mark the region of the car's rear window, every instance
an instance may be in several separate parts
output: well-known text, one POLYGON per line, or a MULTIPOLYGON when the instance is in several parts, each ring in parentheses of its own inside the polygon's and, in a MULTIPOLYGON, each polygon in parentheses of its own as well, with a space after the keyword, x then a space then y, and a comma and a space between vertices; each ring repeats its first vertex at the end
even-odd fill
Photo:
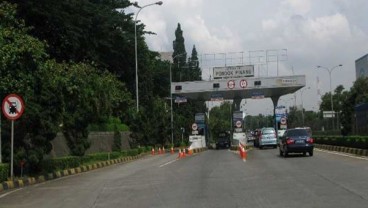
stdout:
POLYGON ((290 137, 295 136, 309 136, 309 132, 308 134, 307 130, 303 129, 293 129, 295 130, 290 130, 287 132, 287 136, 292 136, 290 137))
POLYGON ((275 130, 271 129, 264 129, 263 131, 262 129, 262 134, 275 134, 275 130))

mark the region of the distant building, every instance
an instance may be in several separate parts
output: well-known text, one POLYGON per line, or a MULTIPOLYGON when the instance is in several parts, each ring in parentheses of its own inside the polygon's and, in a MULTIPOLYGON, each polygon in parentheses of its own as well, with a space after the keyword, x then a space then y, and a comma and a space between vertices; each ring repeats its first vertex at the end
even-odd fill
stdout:
POLYGON ((160 55, 160 60, 165 61, 173 62, 172 56, 173 52, 161 52, 159 53, 160 55))
POLYGON ((360 78, 361 77, 368 77, 368 54, 367 54, 362 57, 356 60, 355 63, 356 75, 356 79, 360 78))
POLYGON ((364 104, 359 104, 355 106, 355 127, 356 131, 354 132, 359 135, 367 135, 368 133, 368 103, 362 103, 364 104))

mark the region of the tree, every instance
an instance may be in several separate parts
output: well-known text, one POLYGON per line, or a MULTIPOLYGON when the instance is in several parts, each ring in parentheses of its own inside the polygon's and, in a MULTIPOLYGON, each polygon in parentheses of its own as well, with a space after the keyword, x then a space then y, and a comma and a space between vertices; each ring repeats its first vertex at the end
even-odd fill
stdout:
POLYGON ((353 85, 349 92, 344 94, 343 99, 342 105, 341 122, 342 128, 341 132, 344 136, 345 135, 352 133, 354 122, 355 124, 354 117, 354 107, 358 104, 367 103, 368 101, 368 79, 367 77, 363 77, 356 80, 353 85))
MULTIPOLYGON (((33 171, 38 171, 43 157, 50 152, 52 147, 50 142, 60 130, 63 130, 69 140, 69 144, 74 155, 83 155, 89 143, 85 139, 88 134, 86 127, 93 122, 102 122, 111 115, 118 116, 124 116, 126 112, 123 107, 131 107, 131 98, 124 85, 116 79, 116 77, 105 71, 98 70, 90 64, 60 63, 49 59, 45 43, 29 35, 29 30, 25 25, 23 20, 16 18, 16 6, 8 3, 2 2, 0 6, 0 55, 0 67, 2 78, 0 82, 0 92, 1 98, 10 93, 16 93, 21 95, 25 101, 26 109, 24 115, 16 122, 15 149, 15 164, 19 164, 19 160, 26 159, 26 165, 33 171)), ((9 149, 10 127, 8 122, 3 122, 4 135, 3 140, 7 141, 4 145, 5 150, 9 149)), ((5 160, 9 160, 10 151, 5 151, 5 160)))
MULTIPOLYGON (((136 88, 135 78, 135 70, 134 31, 135 23, 131 14, 126 14, 123 12, 117 12, 115 8, 126 8, 132 4, 127 0, 118 0, 114 1, 104 0, 72 0, 68 1, 46 0, 15 0, 19 5, 19 15, 26 20, 27 25, 32 26, 32 34, 40 39, 44 40, 48 43, 47 52, 59 63, 82 63, 87 63, 102 72, 106 69, 121 80, 133 95, 136 88)), ((163 97, 167 97, 169 93, 169 81, 168 64, 157 59, 158 53, 149 50, 143 35, 151 32, 145 31, 145 26, 142 22, 137 22, 137 35, 139 82, 139 96, 140 110, 145 111, 149 111, 157 96, 163 97)), ((136 125, 134 123, 136 116, 132 105, 124 105, 120 107, 130 114, 129 116, 124 113, 119 114, 121 120, 131 125, 136 125)), ((132 128, 138 131, 141 129, 132 128)), ((77 93, 85 93, 81 91, 77 93)))
MULTIPOLYGON (((340 129, 339 125, 341 120, 340 118, 342 114, 342 110, 347 103, 345 103, 349 93, 350 92, 346 91, 342 85, 339 85, 335 88, 334 93, 332 97, 333 107, 333 108, 336 113, 336 117, 330 119, 329 118, 330 122, 326 123, 332 127, 332 122, 336 123, 335 124, 335 129, 340 129)), ((320 110, 323 112, 324 111, 331 111, 331 93, 329 92, 322 96, 322 102, 320 106, 320 110)))
MULTIPOLYGON (((199 80, 198 71, 200 74, 197 52, 194 45, 189 63, 186 62, 187 58, 187 54, 185 48, 183 33, 179 22, 177 28, 175 31, 175 36, 176 38, 173 42, 173 47, 174 51, 172 55, 173 59, 173 64, 172 68, 173 76, 173 81, 178 82, 182 81, 186 81, 199 80)), ((190 131, 190 126, 194 121, 195 113, 202 113, 206 111, 206 108, 203 99, 196 100, 192 100, 188 99, 188 102, 180 104, 174 106, 174 130, 175 138, 179 138, 181 135, 181 128, 185 128, 185 136, 189 136, 188 132, 190 131)))
POLYGON ((188 69, 185 74, 186 76, 185 82, 186 81, 194 81, 201 80, 201 71, 199 67, 199 63, 198 54, 195 46, 194 44, 192 51, 191 57, 188 60, 188 69))
POLYGON ((90 143, 88 140, 88 126, 93 123, 106 121, 111 115, 120 115, 124 113, 123 109, 123 105, 131 105, 130 96, 125 87, 113 76, 107 72, 101 72, 92 66, 87 64, 63 64, 59 66, 59 72, 64 78, 61 84, 62 88, 62 95, 64 96, 63 109, 63 125, 62 130, 72 154, 78 156, 83 156, 86 150, 90 147, 90 143))
MULTIPOLYGON (((131 14, 116 11, 116 8, 126 8, 132 4, 127 0, 72 0, 68 1, 50 0, 14 0, 18 5, 19 16, 25 19, 27 25, 33 28, 31 34, 41 40, 44 40, 48 44, 47 53, 58 62, 84 62, 91 63, 99 69, 103 71, 106 69, 118 77, 127 87, 131 92, 135 92, 135 79, 131 78, 135 76, 135 68, 134 61, 135 57, 134 48, 134 21, 131 14)), ((150 58, 148 48, 144 40, 144 24, 137 24, 137 34, 139 69, 139 75, 143 78, 148 71, 145 60, 150 58)), ((139 89, 143 89, 144 82, 140 82, 139 89)), ((143 91, 140 95, 144 95, 143 91)))
POLYGON ((233 105, 229 102, 224 102, 221 106, 212 108, 210 112, 209 124, 209 128, 212 136, 213 134, 216 139, 217 135, 221 132, 227 132, 231 131, 232 125, 231 120, 232 116, 231 105, 233 105))
POLYGON ((160 98, 156 97, 153 101, 149 103, 149 107, 141 110, 132 118, 133 122, 131 124, 132 136, 133 140, 131 144, 132 146, 145 145, 150 145, 152 146, 158 144, 162 145, 166 144, 169 138, 170 132, 169 134, 170 126, 170 118, 167 112, 169 111, 168 106, 164 103, 165 101, 160 98))
MULTIPOLYGON (((22 117, 15 122, 16 133, 14 144, 15 165, 19 164, 19 160, 26 159, 26 166, 38 171, 41 162, 45 154, 49 153, 51 149, 50 141, 56 136, 61 119, 60 103, 63 101, 58 96, 58 84, 55 82, 56 76, 52 68, 49 68, 47 64, 48 56, 45 50, 45 44, 28 34, 29 28, 25 27, 24 20, 16 18, 16 6, 3 1, 0 5, 0 69, 1 73, 0 88, 0 98, 3 99, 8 93, 16 93, 22 96, 25 103, 25 111, 22 117)), ((9 161, 10 157, 9 147, 10 135, 10 124, 2 117, 3 136, 5 161, 9 161)))
POLYGON ((185 48, 185 41, 183 35, 183 31, 182 31, 180 23, 179 22, 177 28, 175 31, 175 38, 176 38, 173 42, 173 47, 174 51, 172 55, 173 61, 173 70, 172 68, 173 81, 181 81, 182 76, 181 72, 182 74, 181 68, 186 65, 187 54, 185 48))

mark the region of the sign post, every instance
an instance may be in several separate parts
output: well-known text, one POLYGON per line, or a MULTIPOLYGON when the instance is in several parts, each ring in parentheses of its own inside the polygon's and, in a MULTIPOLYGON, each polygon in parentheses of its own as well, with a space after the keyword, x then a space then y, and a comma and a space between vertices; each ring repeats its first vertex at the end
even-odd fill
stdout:
POLYGON ((25 106, 23 101, 21 97, 15 94, 9 94, 9 95, 5 97, 2 103, 2 111, 6 118, 7 118, 12 121, 11 122, 11 175, 11 179, 13 179, 14 171, 13 173, 14 167, 13 169, 14 153, 14 120, 20 118, 24 111, 25 106))
POLYGON ((1 126, 2 113, 0 113, 0 165, 2 162, 2 139, 1 134, 2 124, 1 126))
POLYGON ((197 135, 198 133, 198 127, 197 123, 193 123, 192 126, 192 131, 193 129, 192 133, 193 135, 197 135))

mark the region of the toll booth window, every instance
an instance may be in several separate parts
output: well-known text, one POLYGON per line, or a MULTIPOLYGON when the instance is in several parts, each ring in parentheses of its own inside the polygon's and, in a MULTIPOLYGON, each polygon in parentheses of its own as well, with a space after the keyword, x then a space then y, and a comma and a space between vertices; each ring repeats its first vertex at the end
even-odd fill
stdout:
POLYGON ((220 86, 220 84, 218 83, 214 83, 213 86, 213 88, 219 88, 220 86))
POLYGON ((254 85, 256 86, 260 86, 261 85, 261 81, 254 81, 254 85))
POLYGON ((175 90, 182 90, 182 86, 175 86, 175 90))

